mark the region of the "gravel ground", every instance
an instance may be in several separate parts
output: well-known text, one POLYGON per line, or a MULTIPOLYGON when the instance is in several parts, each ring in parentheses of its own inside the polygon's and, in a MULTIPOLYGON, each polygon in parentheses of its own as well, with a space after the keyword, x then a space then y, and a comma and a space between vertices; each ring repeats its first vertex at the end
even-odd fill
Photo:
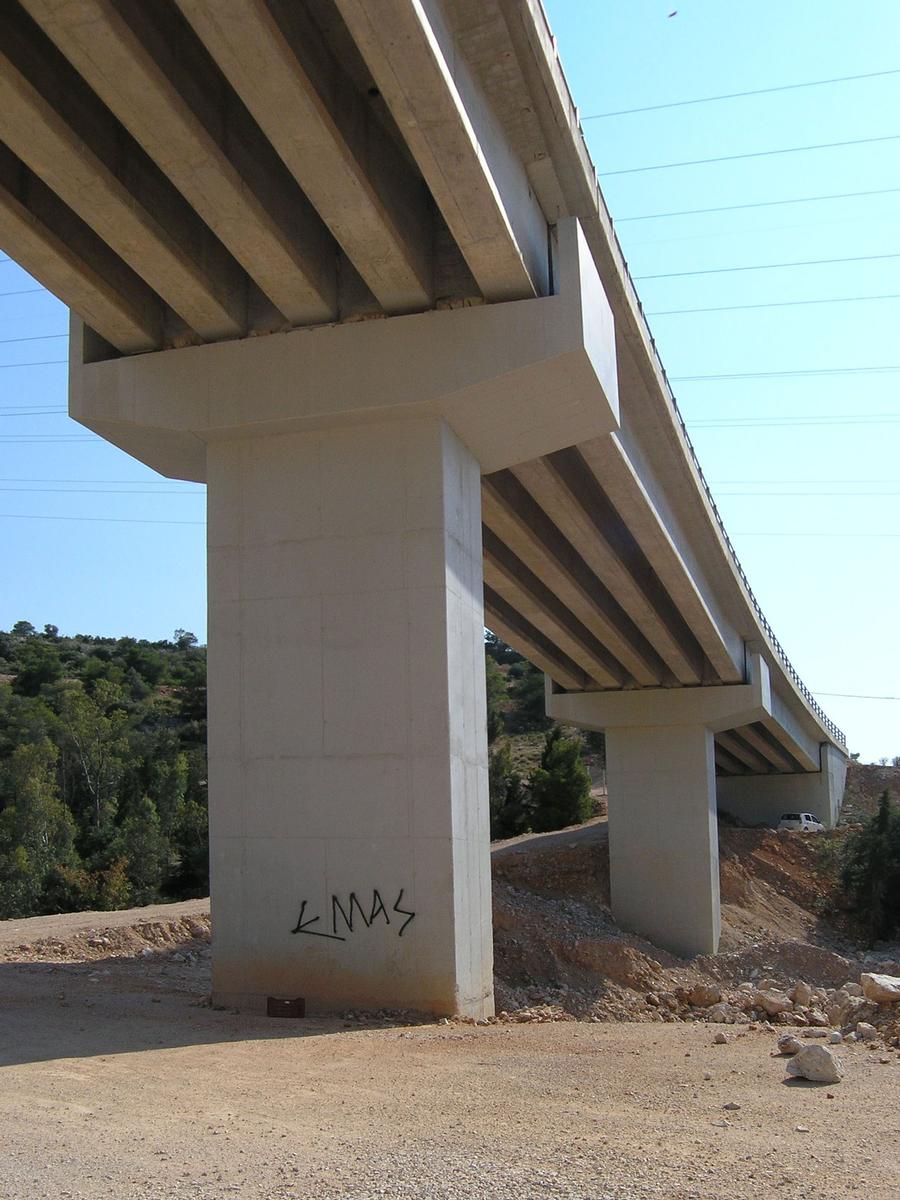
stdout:
POLYGON ((208 953, 200 940, 149 954, 78 962, 0 962, 0 1198, 212 1200, 238 1195, 247 1200, 366 1200, 376 1197, 617 1200, 785 1196, 816 1200, 856 1193, 877 1200, 900 1196, 900 1055, 883 1047, 840 1046, 847 1076, 833 1087, 784 1082, 784 1060, 771 1057, 775 1034, 726 1026, 728 1044, 712 1045, 717 1026, 563 1023, 477 1027, 461 1024, 381 1025, 344 1020, 279 1021, 214 1011, 202 1004, 208 985, 208 953))

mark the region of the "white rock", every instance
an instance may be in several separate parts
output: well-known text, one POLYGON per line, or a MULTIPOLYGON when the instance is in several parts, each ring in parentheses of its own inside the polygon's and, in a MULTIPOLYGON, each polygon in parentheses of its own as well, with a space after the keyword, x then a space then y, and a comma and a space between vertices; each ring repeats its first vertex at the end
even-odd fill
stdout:
POLYGON ((861 1021, 857 1023, 856 1032, 858 1040, 867 1041, 873 1041, 877 1039, 878 1035, 877 1029, 869 1023, 861 1021))
POLYGON ((828 1042, 831 1044, 840 1044, 843 1040, 843 1036, 840 1031, 830 1031, 828 1038, 828 1042))
POLYGON ((900 1002, 900 978, 888 975, 869 973, 863 973, 860 978, 860 983, 865 997, 880 1004, 900 1002))
POLYGON ((705 1008, 718 1003, 722 997, 721 989, 718 985, 701 982, 693 985, 690 992, 689 999, 690 1003, 697 1007, 705 1008))
POLYGON ((755 995, 754 1000, 755 1007, 762 1009, 770 1016, 774 1016, 778 1014, 792 1009, 793 1003, 785 993, 774 989, 759 989, 755 995))
POLYGON ((806 1007, 810 1004, 812 997, 812 989, 808 983, 802 981, 798 981, 791 990, 789 994, 794 1004, 798 1005, 802 1007, 806 1007))
POLYGON ((842 1079, 844 1072, 842 1061, 823 1045, 818 1044, 805 1047, 785 1065, 788 1075, 805 1078, 815 1082, 836 1083, 842 1079))
POLYGON ((784 1055, 793 1055, 799 1053, 804 1047, 797 1037, 791 1034, 785 1034, 778 1038, 777 1044, 778 1052, 784 1055))

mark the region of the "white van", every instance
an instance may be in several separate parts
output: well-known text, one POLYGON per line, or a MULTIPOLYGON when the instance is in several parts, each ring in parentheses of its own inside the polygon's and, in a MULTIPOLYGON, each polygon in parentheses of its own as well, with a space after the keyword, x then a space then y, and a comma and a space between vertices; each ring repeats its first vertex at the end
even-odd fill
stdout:
POLYGON ((803 832, 823 832, 825 827, 814 813, 784 813, 781 818, 778 825, 779 830, 795 830, 803 832))

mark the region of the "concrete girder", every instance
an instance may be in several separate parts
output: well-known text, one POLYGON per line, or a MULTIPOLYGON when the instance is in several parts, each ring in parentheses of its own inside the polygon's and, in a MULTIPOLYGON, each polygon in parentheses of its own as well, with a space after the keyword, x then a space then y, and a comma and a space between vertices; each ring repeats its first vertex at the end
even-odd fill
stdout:
POLYGON ((752 749, 757 751, 777 771, 787 773, 799 772, 800 767, 774 735, 770 732, 762 722, 757 725, 744 725, 737 732, 744 742, 752 749))
POLYGON ((774 764, 764 755, 746 743, 741 734, 732 729, 718 733, 718 739, 723 748, 745 766, 751 773, 760 774, 766 774, 775 770, 774 764))
POLYGON ((539 628, 570 658, 582 666, 597 685, 604 687, 619 687, 626 675, 621 666, 591 632, 578 620, 540 579, 485 525, 483 529, 484 573, 485 582, 515 610, 528 620, 535 628, 539 628))
POLYGON ((430 0, 334 0, 351 33, 484 297, 490 301, 517 299, 548 293, 547 221, 531 191, 524 167, 510 146, 445 25, 437 4, 430 0))
POLYGON ((733 757, 720 743, 716 738, 714 750, 716 767, 726 774, 731 775, 746 773, 746 768, 743 763, 733 757))
POLYGON ((592 632, 622 666, 630 679, 645 687, 661 684, 666 674, 665 665, 629 616, 511 472, 499 472, 483 478, 482 497, 484 521, 494 532, 538 578, 545 580, 570 611, 592 632))
MULTIPOLYGON (((398 151, 371 118, 362 101, 346 85, 332 77, 316 87, 308 60, 302 63, 297 55, 306 51, 313 31, 305 28, 291 41, 263 0, 176 0, 180 9, 383 308, 390 314, 429 308, 432 302, 430 255, 431 231, 424 185, 414 177, 398 151), (327 103, 319 92, 327 88, 331 101, 327 103)), ((292 14, 295 20, 303 16, 299 8, 292 14)))
POLYGON ((0 53, 0 136, 7 146, 167 302, 200 336, 210 340, 240 336, 244 329, 241 301, 222 290, 186 248, 183 240, 177 242, 149 210, 142 206, 132 191, 94 154, 79 135, 5 54, 0 53))
POLYGON ((142 298, 126 295, 110 282, 109 275, 87 261, 65 240, 49 228, 4 187, 0 184, 0 245, 14 249, 15 261, 71 308, 79 312, 116 349, 125 354, 140 353, 154 349, 160 344, 162 333, 162 312, 157 298, 148 290, 142 298))
POLYGON ((654 601, 635 578, 604 534, 603 529, 593 520, 567 485, 566 479, 555 467, 555 455, 512 467, 514 474, 589 565, 657 651, 680 684, 693 685, 703 682, 702 654, 694 654, 673 635, 654 601))
POLYGON ((539 630, 529 622, 502 597, 486 584, 484 590, 484 609, 486 618, 490 618, 490 628, 511 646, 518 649, 529 661, 562 686, 583 690, 591 685, 591 679, 577 664, 573 662, 539 630))
MULTIPOLYGON (((83 0, 75 6, 66 0, 22 0, 25 9, 192 206, 288 321, 295 325, 329 321, 337 314, 333 243, 311 208, 299 194, 289 213, 295 228, 288 230, 273 213, 270 195, 284 191, 264 170, 261 178, 247 178, 236 166, 169 76, 178 74, 177 63, 168 60, 165 71, 158 54, 171 49, 163 40, 150 51, 112 0, 83 0)), ((153 7, 128 10, 133 19, 153 21, 153 7)))
POLYGON ((629 529, 697 639, 718 677, 725 683, 734 683, 742 678, 743 644, 726 634, 712 613, 619 439, 615 433, 609 437, 579 444, 579 451, 617 510, 628 513, 629 529))

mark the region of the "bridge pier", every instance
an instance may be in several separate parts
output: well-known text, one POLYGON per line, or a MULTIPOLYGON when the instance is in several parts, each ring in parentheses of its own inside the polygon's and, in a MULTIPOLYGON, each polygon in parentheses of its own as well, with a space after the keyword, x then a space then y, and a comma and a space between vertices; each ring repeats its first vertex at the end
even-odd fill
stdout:
POLYGON ((217 1003, 259 1009, 269 996, 304 996, 311 1008, 390 1006, 481 1017, 493 1012, 490 883, 488 849, 479 465, 441 419, 432 418, 223 442, 208 447, 209 723, 212 917, 214 932, 213 997, 217 1003))
POLYGON ((555 719, 589 729, 604 730, 606 734, 611 905, 614 917, 626 928, 683 957, 717 952, 720 929, 720 913, 714 733, 768 717, 772 706, 768 667, 757 652, 748 657, 749 680, 742 684, 695 688, 567 693, 547 689, 547 713, 555 719))
POLYGON ((579 225, 571 219, 557 229, 553 296, 313 328, 117 359, 75 320, 69 411, 84 424, 166 475, 208 482, 209 654, 209 782, 214 999, 219 1003, 259 1009, 269 996, 304 997, 311 1009, 392 1007, 484 1017, 493 1007, 483 627, 481 475, 611 432, 619 419, 612 315, 579 225))

